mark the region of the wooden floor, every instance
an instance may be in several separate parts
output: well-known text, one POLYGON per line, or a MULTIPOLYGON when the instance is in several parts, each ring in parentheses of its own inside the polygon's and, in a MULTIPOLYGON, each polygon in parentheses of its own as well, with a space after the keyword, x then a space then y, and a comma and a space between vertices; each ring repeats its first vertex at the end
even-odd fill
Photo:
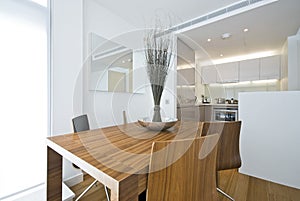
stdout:
MULTIPOLYGON (((284 186, 252 177, 251 177, 238 173, 237 170, 228 170, 219 172, 219 187, 224 191, 234 197, 236 201, 300 201, 300 190, 284 186)), ((106 199, 104 190, 102 185, 100 184, 91 189, 81 200, 84 201, 105 201, 106 199)), ((71 188, 76 195, 78 196, 89 184, 93 182, 93 178, 87 175, 85 175, 83 182, 71 188)), ((218 201, 230 201, 220 194, 219 195, 218 201)))

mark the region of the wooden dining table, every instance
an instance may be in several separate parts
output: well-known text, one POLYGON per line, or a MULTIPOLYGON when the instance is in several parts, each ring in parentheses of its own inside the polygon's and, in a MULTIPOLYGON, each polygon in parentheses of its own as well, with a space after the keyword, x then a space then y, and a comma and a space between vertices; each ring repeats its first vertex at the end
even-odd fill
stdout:
POLYGON ((153 141, 168 141, 184 139, 195 138, 198 134, 200 122, 187 121, 189 122, 178 121, 175 126, 163 131, 153 131, 141 126, 137 123, 132 123, 86 131, 50 137, 47 138, 47 200, 50 201, 62 200, 62 159, 65 158, 76 165, 85 172, 110 189, 112 201, 137 201, 139 194, 146 190, 147 186, 147 176, 152 145, 153 141))

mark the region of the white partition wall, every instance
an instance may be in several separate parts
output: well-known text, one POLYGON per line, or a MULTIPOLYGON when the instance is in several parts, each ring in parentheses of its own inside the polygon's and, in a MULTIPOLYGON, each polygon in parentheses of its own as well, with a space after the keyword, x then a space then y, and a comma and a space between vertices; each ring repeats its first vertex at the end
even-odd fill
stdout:
POLYGON ((300 189, 300 122, 299 113, 300 115, 300 91, 290 91, 288 92, 264 92, 240 93, 239 100, 239 116, 242 123, 241 138, 240 145, 242 161, 242 166, 239 171, 244 174, 260 178, 277 183, 300 189))

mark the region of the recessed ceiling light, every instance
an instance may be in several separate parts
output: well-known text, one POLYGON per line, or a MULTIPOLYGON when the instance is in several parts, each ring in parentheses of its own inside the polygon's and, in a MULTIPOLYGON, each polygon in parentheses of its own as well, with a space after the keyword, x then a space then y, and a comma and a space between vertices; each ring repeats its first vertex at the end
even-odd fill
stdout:
POLYGON ((122 60, 123 65, 125 62, 125 60, 122 60))
POLYGON ((223 57, 223 54, 220 54, 220 57, 223 57))
POLYGON ((206 40, 209 42, 211 42, 211 39, 209 38, 206 40))
POLYGON ((250 30, 246 28, 242 31, 247 32, 250 30))

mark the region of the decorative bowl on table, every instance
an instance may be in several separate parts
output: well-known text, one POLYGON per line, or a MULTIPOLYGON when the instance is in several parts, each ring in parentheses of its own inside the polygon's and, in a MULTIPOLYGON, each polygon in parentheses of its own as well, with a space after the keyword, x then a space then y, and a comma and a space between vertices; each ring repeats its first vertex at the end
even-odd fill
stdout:
POLYGON ((146 118, 139 119, 138 122, 141 126, 148 128, 150 130, 156 131, 160 131, 168 129, 172 127, 177 123, 178 119, 176 118, 162 118, 162 122, 152 122, 151 119, 146 117, 146 118))

